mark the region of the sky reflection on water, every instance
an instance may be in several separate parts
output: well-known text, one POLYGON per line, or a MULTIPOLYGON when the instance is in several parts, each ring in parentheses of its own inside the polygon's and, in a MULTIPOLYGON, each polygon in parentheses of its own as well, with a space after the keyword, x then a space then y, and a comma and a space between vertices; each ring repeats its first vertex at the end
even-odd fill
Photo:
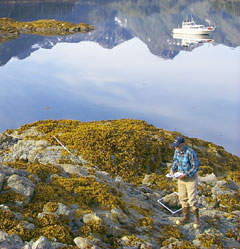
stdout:
POLYGON ((106 49, 93 42, 81 42, 76 44, 62 43, 58 44, 50 50, 40 49, 24 60, 13 59, 6 65, 0 68, 1 82, 0 103, 1 107, 0 116, 0 127, 2 132, 8 128, 16 128, 23 124, 42 119, 76 119, 82 121, 125 118, 133 118, 142 119, 160 128, 179 131, 190 137, 196 137, 213 142, 225 147, 227 151, 240 155, 239 128, 239 109, 240 105, 239 82, 240 77, 238 67, 240 55, 240 48, 234 49, 221 45, 204 44, 191 52, 183 51, 172 60, 165 60, 150 53, 146 45, 138 39, 134 38, 111 49, 106 49))

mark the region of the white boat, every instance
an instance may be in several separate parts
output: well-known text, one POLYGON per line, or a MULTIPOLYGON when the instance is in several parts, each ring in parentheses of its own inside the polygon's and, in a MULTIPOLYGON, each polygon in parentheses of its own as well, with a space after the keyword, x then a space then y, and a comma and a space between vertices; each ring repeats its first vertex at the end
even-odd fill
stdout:
POLYGON ((194 20, 193 19, 190 21, 183 21, 182 23, 182 27, 180 28, 174 28, 173 31, 174 34, 188 34, 205 35, 209 34, 216 29, 212 26, 207 26, 196 24, 194 20))

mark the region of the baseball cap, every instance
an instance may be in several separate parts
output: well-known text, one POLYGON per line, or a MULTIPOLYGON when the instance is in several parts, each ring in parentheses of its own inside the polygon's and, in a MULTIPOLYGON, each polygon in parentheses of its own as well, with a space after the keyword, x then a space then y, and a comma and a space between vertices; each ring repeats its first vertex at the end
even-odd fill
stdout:
POLYGON ((174 148, 175 147, 180 145, 180 144, 185 142, 184 138, 180 136, 178 136, 174 138, 174 142, 169 145, 174 148))

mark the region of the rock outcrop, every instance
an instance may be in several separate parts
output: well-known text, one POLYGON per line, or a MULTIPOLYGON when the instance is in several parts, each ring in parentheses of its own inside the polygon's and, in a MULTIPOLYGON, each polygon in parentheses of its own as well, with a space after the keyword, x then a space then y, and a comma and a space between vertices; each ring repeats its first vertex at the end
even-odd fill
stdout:
POLYGON ((94 29, 93 26, 83 23, 76 24, 54 20, 47 20, 49 19, 44 20, 40 20, 29 22, 19 22, 9 18, 0 18, 0 42, 4 42, 8 40, 16 39, 19 35, 20 34, 35 34, 48 36, 59 35, 66 35, 78 33, 86 33, 94 29))
POLYGON ((172 214, 157 201, 161 198, 166 205, 173 209, 179 209, 179 203, 176 195, 171 195, 176 189, 176 181, 167 179, 165 175, 170 169, 173 153, 169 145, 177 133, 159 129, 142 121, 134 120, 118 120, 84 123, 78 121, 64 120, 57 121, 49 120, 26 125, 14 130, 9 130, 0 135, 1 146, 0 161, 0 248, 28 249, 47 248, 86 248, 123 249, 138 248, 145 249, 172 248, 240 248, 240 199, 239 195, 240 179, 240 158, 227 152, 221 147, 202 140, 185 137, 187 143, 195 149, 200 161, 198 198, 200 206, 201 227, 194 231, 192 222, 188 223, 181 227, 175 225, 177 217, 181 213, 172 214))

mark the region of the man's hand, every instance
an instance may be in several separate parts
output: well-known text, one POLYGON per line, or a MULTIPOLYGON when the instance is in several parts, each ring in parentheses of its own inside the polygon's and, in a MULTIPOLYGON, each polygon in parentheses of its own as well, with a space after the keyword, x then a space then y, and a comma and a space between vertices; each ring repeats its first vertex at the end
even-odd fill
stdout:
POLYGON ((173 171, 170 171, 170 174, 173 175, 174 174, 173 171))

